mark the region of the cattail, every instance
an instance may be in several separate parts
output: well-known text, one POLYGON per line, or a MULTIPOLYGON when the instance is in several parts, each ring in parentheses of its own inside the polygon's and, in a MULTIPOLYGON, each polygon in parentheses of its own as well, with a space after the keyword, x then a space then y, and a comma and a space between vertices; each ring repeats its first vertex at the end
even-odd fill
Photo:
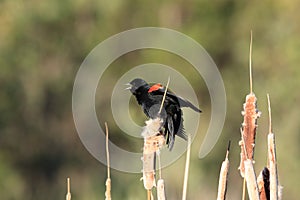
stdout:
POLYGON ((239 168, 241 176, 244 177, 244 172, 245 170, 244 165, 244 161, 247 159, 253 160, 254 156, 255 136, 256 136, 257 120, 259 116, 260 118, 260 112, 257 110, 256 103, 257 100, 254 94, 254 93, 251 92, 250 94, 246 96, 246 101, 244 105, 244 110, 242 113, 243 117, 244 115, 244 120, 242 124, 241 133, 242 140, 238 143, 241 147, 241 154, 240 166, 239 168))
POLYGON ((143 159, 143 178, 144 186, 146 190, 151 190, 155 185, 155 166, 156 152, 156 148, 155 139, 153 138, 148 138, 144 140, 143 159))
POLYGON ((153 120, 151 119, 146 122, 146 126, 143 129, 142 135, 144 136, 143 159, 142 157, 143 165, 143 178, 144 188, 147 190, 151 190, 155 185, 156 187, 155 180, 155 167, 156 153, 165 142, 164 136, 160 135, 156 135, 158 134, 162 124, 162 120, 159 118, 157 118, 153 120))
POLYGON ((255 140, 257 124, 257 120, 260 116, 261 113, 257 110, 257 99, 255 95, 252 90, 252 68, 251 64, 252 44, 252 33, 251 31, 250 52, 249 58, 250 80, 250 94, 247 95, 246 98, 243 108, 242 114, 244 119, 243 120, 241 131, 241 135, 242 139, 239 143, 240 147, 241 145, 240 164, 239 168, 241 176, 244 177, 245 175, 245 169, 244 162, 248 159, 252 160, 253 162, 254 152, 255 140))
MULTIPOLYGON (((142 157, 143 165, 143 178, 144 187, 147 191, 148 200, 154 198, 152 198, 152 194, 151 192, 152 188, 156 186, 155 179, 155 166, 156 154, 165 142, 165 139, 163 135, 154 135, 156 136, 152 136, 144 138, 143 159, 142 157)), ((154 130, 150 122, 149 124, 148 122, 146 127, 151 127, 146 132, 145 127, 143 132, 151 133, 150 129, 151 130, 154 130)), ((154 121, 154 127, 156 124, 156 120, 152 120, 153 123, 154 121)), ((161 119, 157 120, 160 121, 160 120, 161 119)), ((160 131, 156 132, 157 133, 160 131)))
POLYGON ((229 160, 228 158, 230 146, 230 140, 228 146, 225 159, 222 163, 221 169, 220 172, 219 182, 218 189, 218 193, 217 200, 225 200, 226 198, 227 187, 227 183, 229 168, 229 160))

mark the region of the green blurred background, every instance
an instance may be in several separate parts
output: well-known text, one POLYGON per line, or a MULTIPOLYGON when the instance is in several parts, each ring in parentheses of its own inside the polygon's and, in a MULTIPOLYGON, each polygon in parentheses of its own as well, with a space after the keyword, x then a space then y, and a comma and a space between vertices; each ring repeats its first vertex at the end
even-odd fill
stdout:
MULTIPOLYGON (((0 145, 0 199, 22 199, 26 200, 43 199, 64 199, 66 191, 66 178, 71 177, 73 199, 104 199, 106 167, 91 156, 81 143, 74 126, 71 105, 73 82, 80 65, 89 52, 100 42, 113 35, 131 28, 150 26, 171 28, 192 37, 204 47, 216 63, 222 75, 226 89, 228 110, 222 135, 211 153, 203 159, 198 159, 199 148, 209 122, 210 102, 206 87, 200 79, 190 79, 198 93, 199 103, 202 109, 208 111, 202 115, 199 132, 192 146, 188 199, 216 199, 220 165, 224 158, 228 139, 232 141, 230 157, 231 164, 227 199, 241 199, 242 183, 238 170, 239 156, 240 125, 242 121, 241 111, 245 96, 249 91, 248 70, 249 37, 251 28, 254 36, 253 51, 254 92, 258 98, 258 107, 262 112, 262 116, 258 123, 257 145, 255 150, 256 172, 260 171, 266 163, 266 138, 268 127, 266 92, 271 95, 273 128, 276 135, 279 175, 280 181, 284 188, 284 199, 298 200, 300 159, 299 135, 300 126, 299 103, 300 95, 297 91, 300 81, 300 50, 299 1, 232 1, 203 1, 181 0, 155 1, 120 0, 102 1, 64 0, 41 1, 1 0, 0 5, 0 145)), ((102 82, 108 86, 97 93, 101 109, 106 111, 98 114, 101 122, 109 121, 112 141, 124 147, 128 147, 138 143, 137 151, 141 146, 143 141, 126 139, 113 121, 109 104, 111 91, 118 78, 133 66, 149 62, 159 62, 183 71, 188 78, 195 72, 187 63, 173 55, 155 51, 146 51, 130 53, 117 60, 106 72, 102 82)), ((146 199, 146 194, 140 180, 141 174, 130 174, 112 170, 112 199, 146 199)), ((185 158, 183 157, 175 163, 163 170, 168 199, 181 199, 184 164, 185 158)), ((142 116, 140 109, 136 105, 132 115, 142 116)))

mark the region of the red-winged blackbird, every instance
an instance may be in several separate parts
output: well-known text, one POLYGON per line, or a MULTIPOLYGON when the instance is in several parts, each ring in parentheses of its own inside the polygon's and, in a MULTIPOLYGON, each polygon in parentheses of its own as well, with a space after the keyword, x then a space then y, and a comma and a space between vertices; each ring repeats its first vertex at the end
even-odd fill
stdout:
POLYGON ((162 101, 165 89, 161 84, 155 84, 151 86, 145 81, 139 78, 136 78, 129 83, 130 87, 128 88, 135 97, 139 105, 141 105, 144 112, 149 118, 154 119, 158 117, 158 114, 163 119, 164 129, 164 135, 166 139, 166 143, 168 146, 169 150, 172 150, 174 143, 175 139, 175 135, 187 140, 187 136, 184 131, 183 124, 182 112, 181 107, 189 107, 195 111, 200 113, 202 111, 190 102, 176 95, 168 90, 165 99, 161 113, 159 111, 162 101))

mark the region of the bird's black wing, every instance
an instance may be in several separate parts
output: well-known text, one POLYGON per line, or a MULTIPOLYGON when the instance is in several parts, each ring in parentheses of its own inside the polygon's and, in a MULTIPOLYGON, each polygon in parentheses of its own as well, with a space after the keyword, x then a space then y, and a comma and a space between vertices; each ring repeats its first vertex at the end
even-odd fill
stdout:
POLYGON ((201 113, 202 111, 198 108, 192 104, 192 103, 187 100, 182 98, 183 97, 177 96, 173 95, 175 94, 169 94, 171 95, 178 99, 180 106, 181 107, 188 107, 192 109, 197 112, 201 113))
MULTIPOLYGON (((179 103, 180 107, 188 107, 192 109, 197 112, 201 113, 202 111, 187 100, 179 96, 177 96, 173 93, 168 90, 166 94, 166 96, 170 97, 172 99, 176 102, 179 103)), ((165 89, 166 88, 161 88, 161 89, 153 91, 152 93, 158 95, 164 95, 165 89)))

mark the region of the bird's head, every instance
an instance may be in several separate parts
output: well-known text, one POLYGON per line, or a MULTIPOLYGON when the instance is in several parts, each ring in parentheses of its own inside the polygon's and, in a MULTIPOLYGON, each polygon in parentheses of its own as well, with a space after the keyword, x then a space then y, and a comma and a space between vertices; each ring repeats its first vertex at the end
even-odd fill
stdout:
POLYGON ((149 87, 148 83, 145 80, 138 78, 135 79, 131 81, 132 82, 125 84, 129 86, 129 87, 125 89, 129 89, 131 92, 131 93, 135 95, 137 92, 137 90, 141 87, 149 88, 147 87, 149 87))

